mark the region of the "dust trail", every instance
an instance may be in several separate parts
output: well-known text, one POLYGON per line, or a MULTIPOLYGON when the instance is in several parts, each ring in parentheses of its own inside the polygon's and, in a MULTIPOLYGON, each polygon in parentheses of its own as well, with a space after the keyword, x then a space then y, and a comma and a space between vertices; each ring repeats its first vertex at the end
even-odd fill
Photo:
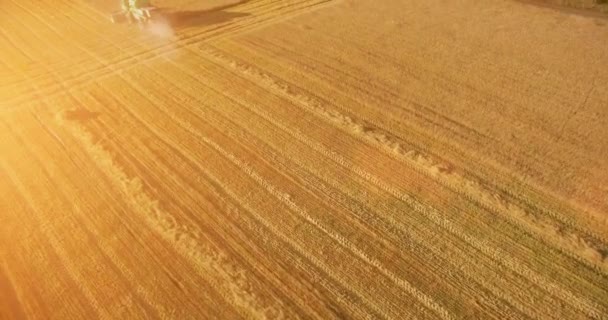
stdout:
POLYGON ((172 44, 175 35, 175 31, 168 21, 164 18, 156 18, 147 25, 145 29, 149 35, 151 35, 168 42, 167 44, 172 44))
POLYGON ((168 19, 162 15, 153 16, 152 20, 145 25, 143 29, 144 34, 151 40, 155 47, 162 47, 166 49, 162 54, 164 57, 174 60, 178 56, 180 45, 175 30, 168 19))

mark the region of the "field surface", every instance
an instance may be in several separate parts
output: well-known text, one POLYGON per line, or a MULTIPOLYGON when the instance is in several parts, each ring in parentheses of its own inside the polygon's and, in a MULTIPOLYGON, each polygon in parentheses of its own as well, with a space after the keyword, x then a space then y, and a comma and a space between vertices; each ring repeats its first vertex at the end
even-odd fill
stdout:
POLYGON ((115 1, 1 1, 0 6, 0 319, 237 319, 241 318, 496 319, 608 319, 608 27, 605 19, 515 1, 497 0, 399 0, 365 1, 344 0, 156 1, 165 18, 143 29, 108 22, 115 1))

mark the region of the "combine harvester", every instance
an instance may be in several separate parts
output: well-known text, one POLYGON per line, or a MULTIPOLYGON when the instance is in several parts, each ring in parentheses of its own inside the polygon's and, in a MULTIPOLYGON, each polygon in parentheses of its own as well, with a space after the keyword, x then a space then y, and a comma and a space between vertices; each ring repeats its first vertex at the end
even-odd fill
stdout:
POLYGON ((158 14, 158 9, 150 4, 150 0, 121 0, 121 5, 122 9, 118 11, 112 13, 110 18, 113 23, 122 23, 127 22, 130 24, 134 23, 138 23, 142 27, 146 24, 152 21, 158 14))

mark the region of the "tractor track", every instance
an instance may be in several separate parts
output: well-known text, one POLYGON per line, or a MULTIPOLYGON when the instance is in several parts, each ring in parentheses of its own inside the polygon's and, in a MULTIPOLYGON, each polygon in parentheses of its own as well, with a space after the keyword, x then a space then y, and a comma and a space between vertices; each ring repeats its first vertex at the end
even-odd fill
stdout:
MULTIPOLYGON (((61 81, 69 83, 71 90, 75 90, 94 81, 89 79, 99 79, 112 76, 136 67, 141 64, 178 51, 188 46, 204 41, 210 41, 214 39, 229 37, 242 32, 259 28, 296 15, 302 11, 308 11, 319 5, 330 3, 334 0, 310 0, 301 5, 302 1, 294 1, 294 5, 285 5, 263 11, 268 17, 253 18, 257 20, 240 26, 234 26, 228 22, 223 26, 214 27, 203 32, 190 34, 179 34, 176 40, 172 40, 165 44, 151 48, 144 46, 142 50, 135 51, 119 48, 120 52, 129 54, 125 57, 118 57, 112 60, 97 60, 103 62, 101 68, 85 70, 76 75, 65 78, 61 76, 61 81)), ((38 94, 50 97, 63 93, 66 88, 50 85, 38 94)), ((12 3, 29 13, 42 23, 44 23, 44 19, 26 7, 14 2, 12 3)), ((18 104, 28 99, 28 97, 19 97, 6 101, 7 104, 18 104)), ((92 8, 86 7, 82 13, 82 17, 89 17, 92 12, 97 12, 92 8)), ((57 79, 48 78, 48 71, 35 76, 47 81, 52 81, 57 79)), ((102 19, 90 19, 96 26, 105 21, 102 19)), ((42 12, 52 10, 52 6, 38 9, 42 12)), ((108 41, 112 46, 116 46, 113 39, 108 41)), ((13 85, 18 84, 9 82, 3 85, 13 85)), ((272 3, 285 3, 282 1, 276 1, 272 3)), ((145 39, 137 41, 140 45, 145 39)), ((94 32, 99 33, 96 27, 94 32)), ((59 36, 61 32, 55 31, 59 36)), ((76 20, 71 20, 78 24, 76 20)), ((260 9, 255 7, 252 9, 260 9)))
MULTIPOLYGON (((608 191, 601 137, 605 130, 606 75, 581 72, 606 62, 608 51, 589 34, 608 35, 608 31, 590 21, 509 1, 485 3, 466 0, 456 5, 437 0, 382 3, 315 0, 258 0, 234 2, 198 12, 216 20, 180 24, 167 39, 109 24, 105 15, 94 4, 68 0, 27 3, 10 0, 2 10, 0 72, 0 178, 2 221, 0 225, 0 274, 10 285, 5 292, 17 305, 0 304, 11 315, 33 318, 211 318, 292 319, 296 318, 435 319, 601 319, 608 315, 608 241, 602 189, 608 191), (442 16, 442 24, 429 18, 442 16), (590 58, 576 60, 583 52, 590 58)), ((186 13, 192 1, 165 0, 167 6, 186 13)))

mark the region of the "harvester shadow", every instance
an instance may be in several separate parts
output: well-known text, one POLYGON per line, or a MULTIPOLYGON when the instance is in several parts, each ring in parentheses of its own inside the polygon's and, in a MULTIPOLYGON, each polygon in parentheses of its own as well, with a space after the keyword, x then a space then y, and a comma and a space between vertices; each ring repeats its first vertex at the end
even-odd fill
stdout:
POLYGON ((176 30, 190 27, 201 26, 207 26, 225 23, 233 20, 251 15, 250 13, 226 11, 230 9, 249 2, 251 0, 244 0, 228 5, 221 6, 209 9, 194 11, 172 11, 163 10, 163 15, 172 28, 176 30))

